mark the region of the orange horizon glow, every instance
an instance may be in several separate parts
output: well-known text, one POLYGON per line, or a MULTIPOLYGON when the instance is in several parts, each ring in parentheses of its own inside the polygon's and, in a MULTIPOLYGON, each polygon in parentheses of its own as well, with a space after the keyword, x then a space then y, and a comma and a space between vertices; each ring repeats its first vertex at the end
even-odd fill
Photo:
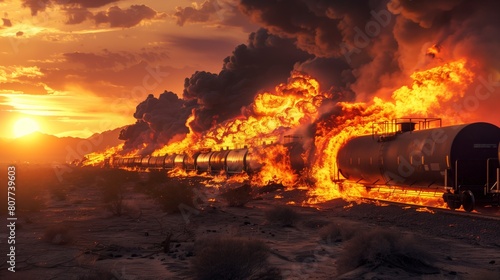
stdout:
POLYGON ((23 117, 16 121, 13 127, 13 134, 15 138, 18 138, 26 135, 31 134, 40 130, 40 127, 38 123, 33 119, 28 117, 23 117))

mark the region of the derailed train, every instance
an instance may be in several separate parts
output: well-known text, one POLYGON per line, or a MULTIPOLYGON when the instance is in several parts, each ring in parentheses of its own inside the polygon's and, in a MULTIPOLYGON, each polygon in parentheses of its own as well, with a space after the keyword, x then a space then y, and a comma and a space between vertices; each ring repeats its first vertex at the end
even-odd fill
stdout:
POLYGON ((431 121, 442 121, 438 119, 413 119, 395 120, 391 125, 398 127, 392 133, 374 134, 354 138, 346 142, 340 149, 337 156, 337 163, 340 174, 348 180, 364 184, 368 188, 376 186, 395 186, 415 189, 419 191, 435 191, 442 192, 444 200, 450 209, 456 209, 462 206, 465 211, 472 211, 476 204, 500 205, 500 171, 499 167, 500 149, 500 128, 492 124, 479 122, 445 127, 428 128, 431 121), (421 130, 415 130, 417 125, 421 130))
MULTIPOLYGON (((396 120, 390 124, 392 132, 356 137, 346 142, 340 149, 337 155, 338 172, 347 180, 363 184, 368 188, 384 186, 413 189, 420 191, 432 191, 441 193, 449 208, 456 209, 462 207, 467 211, 472 211, 476 204, 500 205, 500 128, 490 123, 476 123, 430 128, 432 123, 441 119, 429 119, 412 118, 396 120)), ((170 154, 155 156, 113 157, 108 164, 113 167, 171 170, 177 168, 188 171, 216 173, 223 171, 227 174, 254 173, 263 166, 249 148, 240 149, 213 151, 202 151, 192 154, 170 154)), ((293 171, 300 171, 308 164, 304 162, 302 155, 304 151, 300 142, 286 143, 293 171)))
MULTIPOLYGON (((238 149, 226 149, 217 151, 213 151, 208 149, 196 152, 191 155, 187 154, 167 154, 159 156, 147 156, 117 157, 111 158, 107 164, 113 167, 119 167, 154 170, 168 170, 179 169, 187 171, 195 171, 201 173, 206 172, 214 174, 223 171, 227 174, 252 173, 259 171, 262 165, 256 154, 249 148, 245 148, 238 149)), ((304 151, 301 142, 292 142, 284 144, 287 149, 293 170, 298 171, 304 169, 304 161, 301 156, 304 151)))

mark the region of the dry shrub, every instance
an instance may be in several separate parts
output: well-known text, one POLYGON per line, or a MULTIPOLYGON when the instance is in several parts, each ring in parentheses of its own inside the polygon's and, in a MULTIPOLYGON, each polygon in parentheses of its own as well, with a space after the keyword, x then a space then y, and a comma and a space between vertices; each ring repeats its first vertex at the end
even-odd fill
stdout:
POLYGON ((242 207, 246 205, 246 203, 247 203, 253 199, 252 194, 252 189, 250 185, 246 184, 234 189, 231 189, 221 194, 221 197, 227 202, 228 206, 233 207, 242 207))
POLYGON ((74 240, 74 235, 69 225, 63 224, 56 224, 58 225, 54 225, 50 226, 45 230, 43 238, 44 241, 54 244, 59 245, 71 244, 74 240))
POLYGON ((67 197, 67 191, 65 188, 61 187, 52 187, 50 192, 53 199, 57 201, 65 201, 67 197))
POLYGON ((271 223, 278 224, 284 227, 293 227, 297 222, 300 218, 299 214, 292 208, 288 206, 282 205, 278 206, 276 206, 266 211, 265 214, 266 219, 271 223))
POLYGON ((150 194, 160 205, 165 212, 170 213, 178 213, 186 209, 194 209, 195 207, 194 194, 193 187, 188 184, 188 182, 174 179, 170 179, 167 183, 156 186, 151 186, 151 190, 150 194))
POLYGON ((239 238, 225 238, 220 237, 200 240, 195 242, 195 256, 193 260, 193 269, 197 279, 202 280, 211 280, 215 279, 220 280, 247 279, 253 278, 263 274, 266 270, 267 266, 267 258, 269 254, 269 249, 262 241, 239 238))
POLYGON ((130 180, 128 171, 117 169, 108 169, 101 172, 101 178, 99 182, 102 188, 102 199, 106 204, 106 208, 116 216, 120 216, 123 214, 125 207, 124 201, 126 190, 126 185, 130 180))
POLYGON ((338 242, 346 241, 352 238, 356 233, 359 229, 353 224, 349 223, 332 223, 320 229, 319 233, 321 240, 327 244, 332 244, 338 242))
POLYGON ((339 274, 343 274, 360 266, 367 265, 377 266, 382 265, 397 267, 411 273, 422 274, 428 274, 439 273, 439 270, 432 266, 429 262, 432 258, 417 243, 411 236, 406 236, 401 233, 386 229, 380 230, 372 230, 358 234, 346 243, 343 253, 339 258, 337 262, 337 270, 339 274))

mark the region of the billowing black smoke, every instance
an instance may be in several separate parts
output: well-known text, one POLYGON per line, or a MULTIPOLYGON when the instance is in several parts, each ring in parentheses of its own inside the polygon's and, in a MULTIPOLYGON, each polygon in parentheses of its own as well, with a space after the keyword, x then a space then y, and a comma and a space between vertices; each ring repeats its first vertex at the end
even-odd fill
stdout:
POLYGON ((185 86, 182 100, 170 92, 164 92, 158 99, 151 95, 138 106, 134 116, 138 121, 121 132, 120 139, 125 140, 125 150, 136 148, 144 142, 150 146, 149 150, 154 149, 156 145, 164 145, 177 135, 187 133, 188 129, 185 124, 189 115, 194 114, 194 120, 188 124, 194 133, 201 133, 209 129, 217 124, 241 114, 241 109, 250 104, 259 91, 272 88, 280 82, 285 82, 293 69, 295 63, 305 61, 314 57, 304 51, 296 48, 294 40, 271 35, 263 28, 254 33, 251 33, 247 44, 237 46, 231 55, 224 59, 222 70, 217 74, 202 71, 198 71, 185 80, 185 86))
POLYGON ((414 70, 424 68, 430 63, 429 56, 425 55, 427 48, 438 43, 444 51, 436 56, 437 60, 457 59, 463 57, 471 58, 472 63, 477 63, 483 67, 483 71, 498 71, 500 67, 500 55, 497 51, 499 45, 500 17, 496 16, 500 8, 500 2, 492 0, 473 1, 463 0, 388 0, 384 1, 314 0, 241 0, 240 6, 243 12, 275 34, 284 37, 296 39, 298 47, 318 57, 329 59, 334 63, 340 59, 348 63, 349 67, 342 67, 324 82, 350 82, 352 90, 358 94, 369 95, 401 85, 401 79, 407 78, 414 70))
MULTIPOLYGON (((462 58, 467 58, 468 68, 473 70, 476 75, 475 84, 470 86, 463 100, 476 101, 475 111, 469 108, 465 113, 478 114, 478 120, 498 123, 500 116, 495 106, 500 103, 499 84, 500 70, 500 29, 500 2, 493 0, 470 1, 466 0, 387 0, 383 1, 361 0, 357 1, 347 0, 240 0, 239 7, 241 12, 264 28, 250 35, 248 44, 238 46, 231 55, 224 60, 222 71, 218 74, 199 71, 186 80, 182 99, 175 99, 172 95, 169 106, 151 96, 138 106, 135 116, 139 121, 122 132, 127 147, 133 147, 138 143, 168 141, 178 134, 186 133, 187 128, 184 124, 188 115, 193 114, 195 118, 188 124, 194 132, 201 133, 217 124, 241 114, 241 108, 251 103, 256 93, 286 80, 292 69, 306 72, 319 80, 322 89, 335 93, 333 101, 369 101, 374 96, 389 97, 395 89, 409 82, 411 73, 462 58), (428 48, 437 45, 436 52, 429 55, 428 48)), ((462 104, 461 110, 471 104, 462 104)), ((338 110, 329 110, 333 115, 338 110)))

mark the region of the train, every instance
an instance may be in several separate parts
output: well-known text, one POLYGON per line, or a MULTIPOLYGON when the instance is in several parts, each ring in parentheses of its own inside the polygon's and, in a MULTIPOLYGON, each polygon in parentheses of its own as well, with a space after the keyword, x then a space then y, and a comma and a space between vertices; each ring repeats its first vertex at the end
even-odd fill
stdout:
MULTIPOLYGON (((215 174, 223 172, 228 175, 243 173, 252 174, 257 172, 262 168, 262 164, 257 155, 251 148, 245 147, 238 149, 223 149, 215 151, 211 149, 203 149, 192 153, 166 154, 158 156, 141 156, 123 157, 115 156, 106 160, 105 166, 121 168, 157 170, 169 170, 179 169, 187 171, 194 171, 198 173, 206 173, 215 174)), ((290 158, 291 167, 295 172, 299 172, 304 169, 305 163, 302 157, 304 150, 300 141, 294 141, 283 144, 290 158)), ((268 145, 263 145, 260 149, 270 145, 277 145, 273 143, 268 145)))
MULTIPOLYGON (((479 122, 443 127, 440 118, 403 118, 383 123, 385 131, 351 138, 340 147, 336 159, 339 182, 346 181, 364 184, 368 190, 383 187, 409 189, 425 192, 438 193, 450 209, 462 208, 469 212, 475 209, 476 205, 500 205, 500 127, 489 123, 479 122)), ((206 149, 192 153, 167 154, 156 156, 113 157, 106 160, 105 165, 112 167, 137 169, 166 170, 181 169, 187 171, 205 172, 214 174, 223 172, 228 175, 242 173, 253 174, 261 169, 262 165, 255 152, 263 147, 252 149, 246 147, 239 149, 224 149, 216 151, 206 149)), ((304 152, 303 143, 298 140, 282 144, 287 148, 292 169, 298 173, 308 166, 303 157, 304 152)))
POLYGON ((364 185, 369 189, 382 186, 408 188, 420 191, 435 191, 442 192, 442 197, 447 206, 453 210, 461 207, 469 212, 475 209, 476 205, 500 205, 500 160, 500 128, 493 124, 480 122, 441 127, 441 119, 411 118, 394 120, 386 125, 393 128, 381 133, 374 133, 353 138, 347 141, 338 151, 337 160, 338 171, 346 180, 356 182, 364 185))

